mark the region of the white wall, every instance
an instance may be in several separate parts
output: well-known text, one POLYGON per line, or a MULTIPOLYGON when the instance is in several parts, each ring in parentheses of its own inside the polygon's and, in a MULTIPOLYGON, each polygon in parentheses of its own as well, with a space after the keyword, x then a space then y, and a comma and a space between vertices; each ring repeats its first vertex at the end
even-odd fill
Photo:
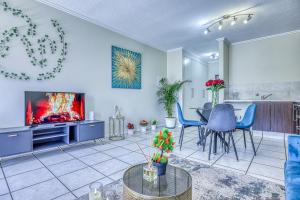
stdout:
POLYGON ((300 31, 299 31, 288 34, 284 34, 260 39, 252 40, 234 44, 231 45, 230 49, 229 70, 230 84, 246 84, 255 82, 256 83, 282 82, 289 81, 300 81, 300 31))
MULTIPOLYGON (((58 20, 66 32, 66 39, 69 44, 69 50, 63 71, 53 80, 39 82, 34 80, 28 81, 24 81, 10 80, 0 77, 0 91, 1 95, 0 112, 0 127, 24 126, 24 91, 28 90, 43 91, 69 91, 82 92, 86 93, 86 112, 94 109, 96 119, 107 120, 113 113, 113 109, 114 105, 119 105, 127 119, 136 123, 142 118, 149 120, 155 118, 162 120, 163 116, 162 106, 158 106, 156 95, 157 79, 166 75, 166 53, 150 47, 123 36, 61 12, 31 0, 11 0, 10 3, 15 6, 23 9, 38 25, 38 33, 47 33, 52 28, 49 21, 52 17, 58 20), (111 46, 114 45, 142 53, 142 90, 124 89, 111 89, 111 46)), ((25 70, 29 71, 33 69, 25 55, 25 51, 20 54, 12 53, 23 48, 19 43, 14 43, 11 50, 11 56, 5 60, 5 64, 13 69, 20 71, 25 70)), ((16 20, 11 17, 0 15, 0 23, 2 27, 8 27, 13 26, 16 20)), ((0 65, 4 61, 0 59, 0 65)))
POLYGON ((214 62, 209 62, 208 65, 208 79, 215 79, 215 75, 219 75, 219 65, 218 61, 212 61, 214 62))
POLYGON ((184 66, 184 80, 188 80, 192 81, 189 83, 184 86, 183 95, 184 114, 187 119, 192 119, 199 120, 199 117, 194 109, 189 109, 192 107, 199 107, 203 106, 204 103, 207 102, 207 93, 206 89, 205 84, 208 78, 208 67, 207 63, 205 63, 194 57, 188 54, 185 54, 184 59, 188 59, 188 61, 184 66))

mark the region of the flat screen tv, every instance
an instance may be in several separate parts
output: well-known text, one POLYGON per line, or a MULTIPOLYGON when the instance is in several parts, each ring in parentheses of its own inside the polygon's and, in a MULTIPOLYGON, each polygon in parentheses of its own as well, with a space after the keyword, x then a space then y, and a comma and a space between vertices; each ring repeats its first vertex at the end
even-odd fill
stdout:
POLYGON ((25 91, 25 125, 28 126, 43 124, 52 123, 59 123, 85 120, 85 97, 83 93, 65 92, 45 92, 25 91))

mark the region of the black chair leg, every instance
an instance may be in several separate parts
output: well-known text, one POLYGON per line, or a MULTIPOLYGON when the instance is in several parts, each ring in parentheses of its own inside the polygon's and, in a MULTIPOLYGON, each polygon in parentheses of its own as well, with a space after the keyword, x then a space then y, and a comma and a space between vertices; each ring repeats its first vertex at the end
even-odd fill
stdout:
POLYGON ((255 157, 256 155, 255 145, 254 145, 252 132, 253 131, 249 130, 249 133, 251 141, 254 154, 255 157))
POLYGON ((243 130, 244 145, 244 146, 246 150, 246 143, 245 130, 243 130))
POLYGON ((233 132, 228 133, 230 134, 230 138, 231 138, 234 149, 237 161, 239 160, 238 157, 236 148, 234 140, 232 133, 233 132))
POLYGON ((184 131, 184 126, 182 126, 180 138, 180 152, 181 150, 183 141, 184 131))
POLYGON ((206 141, 207 136, 209 135, 209 131, 205 128, 204 132, 203 145, 203 153, 205 151, 206 141))
POLYGON ((210 133, 210 142, 209 151, 208 160, 210 160, 211 151, 212 145, 212 143, 213 133, 210 133))
POLYGON ((202 139, 202 135, 201 131, 202 133, 201 126, 198 126, 198 130, 199 142, 198 140, 197 145, 200 145, 202 143, 203 137, 202 139))

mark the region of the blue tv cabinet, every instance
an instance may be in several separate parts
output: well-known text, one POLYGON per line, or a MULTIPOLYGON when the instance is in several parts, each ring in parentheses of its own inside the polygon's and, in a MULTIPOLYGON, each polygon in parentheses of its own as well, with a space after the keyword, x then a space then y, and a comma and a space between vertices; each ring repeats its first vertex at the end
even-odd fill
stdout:
POLYGON ((35 127, 28 127, 8 128, 0 129, 0 157, 12 156, 17 154, 30 152, 69 144, 81 142, 90 140, 94 140, 104 138, 105 132, 104 121, 82 121, 80 122, 74 122, 60 123, 40 125, 35 127))

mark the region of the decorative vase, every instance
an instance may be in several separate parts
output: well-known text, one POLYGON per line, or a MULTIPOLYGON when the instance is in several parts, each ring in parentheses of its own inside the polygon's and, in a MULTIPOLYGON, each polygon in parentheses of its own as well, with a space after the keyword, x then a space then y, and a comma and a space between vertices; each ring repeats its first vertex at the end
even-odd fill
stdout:
POLYGON ((166 128, 171 128, 171 129, 175 128, 176 124, 176 118, 171 118, 173 117, 170 118, 166 117, 165 120, 166 124, 166 128))
POLYGON ((147 130, 147 126, 141 126, 140 129, 142 133, 145 133, 147 130))
POLYGON ((145 165, 143 168, 143 179, 149 182, 155 182, 157 179, 157 168, 152 166, 151 164, 150 168, 148 165, 145 165))
POLYGON ((151 130, 154 131, 156 130, 156 125, 151 125, 151 130))
POLYGON ((218 91, 214 91, 213 89, 212 94, 212 107, 213 107, 219 103, 219 92, 218 91))
POLYGON ((128 135, 133 135, 134 133, 134 129, 128 129, 128 135))
POLYGON ((157 169, 157 175, 160 176, 161 176, 165 175, 166 171, 167 163, 159 163, 153 162, 153 167, 154 165, 157 169))

